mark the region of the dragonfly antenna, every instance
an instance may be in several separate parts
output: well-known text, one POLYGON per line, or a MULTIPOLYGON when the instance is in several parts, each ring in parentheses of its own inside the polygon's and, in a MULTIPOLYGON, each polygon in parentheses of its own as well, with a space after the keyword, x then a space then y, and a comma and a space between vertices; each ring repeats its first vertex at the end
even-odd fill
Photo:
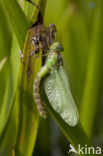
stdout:
POLYGON ((25 0, 32 4, 40 11, 40 9, 35 3, 30 0, 25 0))

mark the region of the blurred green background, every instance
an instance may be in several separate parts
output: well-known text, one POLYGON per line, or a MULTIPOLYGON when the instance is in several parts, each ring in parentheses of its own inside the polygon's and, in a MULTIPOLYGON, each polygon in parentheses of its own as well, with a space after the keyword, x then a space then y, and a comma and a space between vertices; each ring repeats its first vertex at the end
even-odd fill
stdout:
MULTIPOLYGON (((83 127, 84 131, 91 141, 94 146, 99 146, 103 147, 103 80, 103 64, 102 66, 103 58, 103 11, 103 0, 47 0, 47 2, 44 19, 44 24, 48 26, 49 24, 54 23, 57 28, 57 40, 61 42, 64 47, 65 51, 62 53, 64 61, 64 67, 68 76, 70 83, 72 94, 75 101, 77 105, 80 115, 80 120, 83 127)), ((48 121, 41 120, 37 137, 36 144, 34 151, 34 156, 58 156, 64 156, 68 155, 69 147, 69 143, 66 138, 57 125, 53 118, 49 117, 48 121)), ((14 35, 8 16, 4 9, 0 1, 0 61, 5 57, 7 57, 7 61, 3 68, 0 72, 0 107, 2 108, 5 93, 6 89, 6 85, 8 82, 8 74, 10 77, 10 61, 9 63, 11 52, 12 42, 14 35)), ((18 52, 20 48, 17 48, 17 55, 13 57, 17 57, 17 71, 18 73, 20 63, 19 58, 18 52)), ((29 18, 34 7, 29 4, 29 9, 28 18, 29 18)), ((2 138, 5 136, 6 127, 1 138, 2 142, 3 142, 2 138)))

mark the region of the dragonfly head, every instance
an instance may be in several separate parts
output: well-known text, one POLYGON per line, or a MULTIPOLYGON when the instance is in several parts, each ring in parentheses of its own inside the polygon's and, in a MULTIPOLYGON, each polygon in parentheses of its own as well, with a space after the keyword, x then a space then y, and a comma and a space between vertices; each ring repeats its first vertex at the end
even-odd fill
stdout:
POLYGON ((60 52, 65 50, 64 49, 62 45, 61 46, 60 42, 57 42, 53 44, 50 49, 54 51, 60 52))

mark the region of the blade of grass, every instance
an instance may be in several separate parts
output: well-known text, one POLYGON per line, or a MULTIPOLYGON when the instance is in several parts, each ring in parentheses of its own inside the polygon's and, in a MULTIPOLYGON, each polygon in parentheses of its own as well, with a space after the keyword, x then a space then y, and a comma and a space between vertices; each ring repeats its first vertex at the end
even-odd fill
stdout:
POLYGON ((0 155, 10 156, 14 156, 13 154, 15 153, 14 148, 16 142, 18 129, 18 114, 19 116, 18 112, 19 110, 18 105, 19 104, 15 103, 15 98, 14 98, 13 102, 12 106, 13 104, 13 108, 10 114, 9 120, 8 121, 4 130, 1 138, 0 139, 0 155), (11 141, 6 141, 9 140, 11 141))
POLYGON ((81 112, 81 121, 85 129, 86 133, 90 138, 92 133, 93 127, 93 125, 96 113, 96 109, 98 104, 99 93, 101 86, 101 81, 102 71, 101 73, 102 65, 102 57, 103 57, 101 45, 102 45, 103 35, 102 31, 103 23, 102 19, 103 15, 103 11, 102 6, 103 8, 103 3, 102 1, 98 1, 98 2, 96 5, 97 8, 95 14, 95 18, 94 22, 93 31, 90 49, 88 62, 87 67, 86 78, 84 92, 82 101, 81 112))
POLYGON ((17 1, 18 0, 12 0, 10 1, 6 0, 4 1, 0 1, 2 2, 5 9, 9 18, 13 29, 15 33, 19 44, 21 49, 23 49, 23 47, 26 35, 28 29, 30 24, 25 15, 23 11, 19 5, 17 1))
POLYGON ((60 20, 60 22, 57 26, 58 30, 57 28, 58 32, 58 34, 57 32, 58 37, 62 39, 62 37, 65 31, 66 28, 67 30, 68 24, 70 20, 74 14, 75 9, 75 5, 70 3, 66 6, 66 7, 60 20))
POLYGON ((12 48, 11 56, 9 61, 10 67, 8 80, 5 94, 3 103, 1 108, 0 117, 0 121, 2 126, 0 128, 0 135, 1 133, 2 134, 1 138, 0 139, 0 154, 3 155, 11 156, 13 147, 15 146, 16 142, 18 126, 18 108, 19 104, 18 106, 17 100, 17 98, 15 102, 15 93, 17 85, 18 76, 19 70, 19 57, 18 53, 19 51, 19 47, 16 39, 14 35, 13 37, 12 48), (10 139, 10 138, 14 132, 15 136, 10 139), (8 140, 11 140, 8 145, 7 139, 8 137, 8 140), (4 130, 4 132, 2 135, 3 130, 4 130), (10 79, 10 83, 9 81, 10 79), (12 131, 13 129, 13 133, 12 131), (4 129, 5 128, 5 131, 4 129))
POLYGON ((0 24, 0 60, 4 58, 4 57, 8 57, 10 53, 11 41, 11 33, 10 24, 5 12, 1 3, 0 1, 0 18, 2 22, 0 24))
MULTIPOLYGON (((47 0, 37 0, 37 3, 36 4, 39 8, 41 12, 42 16, 44 16, 45 10, 44 8, 46 7, 47 0)), ((34 23, 35 19, 36 20, 38 13, 38 12, 37 8, 34 8, 31 18, 32 23, 34 23)))
MULTIPOLYGON (((40 69, 41 65, 41 57, 40 57, 36 59, 34 57, 30 58, 29 55, 32 50, 33 52, 33 46, 31 42, 29 42, 33 32, 35 36, 35 32, 36 31, 32 32, 32 29, 30 29, 27 34, 24 47, 23 54, 23 60, 24 64, 21 64, 20 68, 18 88, 17 92, 18 96, 18 102, 20 106, 20 114, 19 129, 17 141, 15 148, 15 156, 22 155, 28 156, 32 154, 36 139, 38 128, 39 121, 39 117, 35 102, 34 103, 33 90, 33 83, 36 76, 36 75, 40 69)), ((45 5, 40 6, 42 7, 38 7, 41 9, 41 8, 45 10, 45 5)), ((47 2, 45 0, 41 2, 47 2)), ((37 12, 38 10, 36 9, 35 11, 37 12)), ((42 1, 40 0, 38 1, 40 2, 42 1)), ((42 53, 38 54, 41 55, 41 54, 42 53)), ((33 22, 34 24, 34 21, 33 22)))
POLYGON ((7 60, 7 57, 3 58, 0 62, 0 73, 3 68, 7 60))
MULTIPOLYGON (((16 149, 16 153, 15 154, 17 155, 21 153, 22 153, 25 155, 31 155, 33 148, 36 137, 38 126, 38 115, 36 109, 34 105, 34 100, 32 96, 32 95, 28 94, 28 90, 29 91, 32 93, 33 80, 34 76, 31 81, 31 86, 30 83, 28 85, 28 80, 25 81, 27 81, 26 85, 24 82, 19 84, 22 84, 19 86, 17 86, 22 88, 22 87, 24 83, 25 88, 27 89, 27 93, 24 91, 22 94, 22 89, 20 91, 20 88, 18 88, 17 94, 17 98, 16 103, 19 104, 20 104, 20 121, 18 137, 17 143, 15 149, 16 149), (30 108, 28 108, 28 103, 30 103, 30 108), (20 101, 19 101, 18 97, 20 94, 20 101), (24 99, 22 96, 23 94, 25 97, 24 99), (30 147, 28 145, 29 143, 30 147), (22 113, 23 110, 23 115, 22 113), (24 141, 23 139, 24 136, 24 141), (17 144, 20 143, 22 144, 17 144), (23 122, 22 120, 23 118, 23 122), (25 101, 22 101, 23 100, 25 101)), ((13 12, 11 11, 15 10, 14 8, 11 9, 13 10, 8 9, 8 13, 10 17, 10 20, 14 30, 15 33, 16 31, 16 36, 18 40, 20 38, 18 37, 21 33, 22 37, 22 42, 19 42, 20 46, 21 48, 23 44, 23 38, 24 34, 20 32, 22 31, 20 29, 19 31, 18 25, 15 24, 17 23, 13 23, 14 17, 13 19, 11 15, 13 12)), ((9 101, 8 100, 8 98, 6 98, 6 101, 4 101, 5 104, 7 104, 7 100, 9 105, 8 106, 6 105, 3 106, 3 113, 1 114, 2 116, 2 120, 3 122, 4 118, 6 108, 8 108, 10 108, 9 109, 8 113, 9 115, 11 108, 12 104, 13 104, 12 100, 9 101)), ((12 99, 13 96, 15 92, 12 88, 13 87, 12 83, 13 84, 14 81, 10 81, 12 84, 9 84, 11 88, 11 90, 9 90, 9 87, 7 87, 6 95, 9 96, 8 91, 10 91, 10 99, 12 99)), ((39 67, 40 69, 41 64, 39 60, 38 62, 37 60, 35 68, 36 72, 37 71, 39 67)), ((25 74, 21 76, 23 77, 22 78, 20 77, 22 79, 24 78, 25 79, 27 75, 25 70, 25 74)), ((7 114, 7 117, 3 125, 3 126, 6 124, 8 117, 9 116, 7 114)), ((28 55, 27 51, 27 50, 24 50, 26 54, 24 54, 24 57, 28 55)), ((18 21, 20 21, 20 16, 17 17, 18 21)), ((16 51, 15 49, 16 54, 18 54, 18 52, 16 52, 17 48, 15 45, 16 51)), ((3 143, 5 142, 5 138, 3 138, 3 143)), ((7 144, 3 145, 6 147, 7 147, 7 144)), ((10 75, 12 79, 12 74, 10 74, 10 75)), ((12 67, 15 68, 14 64, 12 67)), ((19 74, 15 74, 13 76, 17 75, 19 74)), ((23 20, 22 18, 21 22, 23 20)), ((25 24, 21 23, 23 24, 22 26, 25 24)), ((32 52, 30 51, 28 51, 28 52, 32 52)), ((8 125, 10 125, 9 122, 8 125)), ((15 89, 15 87, 13 88, 14 89, 15 89)), ((11 143, 10 146, 12 143, 11 141, 11 143)), ((13 5, 11 6, 13 7, 13 5)), ((26 23, 25 21, 24 23, 26 23)), ((41 58, 39 59, 41 60, 41 58)), ((16 13, 15 14, 16 16, 16 13)), ((27 60, 28 62, 28 59, 27 60)), ((14 62, 15 64, 15 61, 14 62)), ((17 66, 18 68, 18 65, 17 66)), ((21 69, 22 71, 22 68, 21 69)), ((16 73, 16 70, 15 71, 16 73)), ((15 83, 16 85, 16 82, 15 83)), ((14 117, 15 119, 15 116, 14 117)))
POLYGON ((2 22, 0 24, 0 62, 3 58, 7 57, 7 60, 4 65, 2 70, 0 72, 0 109, 2 106, 3 99, 5 92, 6 84, 8 75, 9 67, 9 56, 10 52, 11 40, 11 32, 9 27, 9 23, 7 18, 5 14, 5 12, 0 2, 0 18, 2 22))
POLYGON ((13 44, 11 55, 9 62, 9 76, 5 78, 7 78, 7 84, 5 93, 1 107, 0 112, 0 113, 0 137, 6 124, 12 107, 13 96, 14 97, 16 89, 17 83, 18 74, 19 70, 19 60, 18 49, 17 42, 15 43, 14 41, 13 44))
POLYGON ((17 93, 16 93, 18 97, 17 100, 19 101, 17 101, 20 106, 19 121, 19 129, 17 141, 15 148, 15 155, 23 155, 28 156, 32 154, 33 149, 35 142, 37 134, 38 127, 39 121, 38 111, 37 111, 33 96, 33 82, 36 75, 41 65, 41 58, 35 60, 32 56, 32 58, 29 57, 30 52, 33 50, 33 45, 29 43, 29 39, 30 39, 32 34, 30 29, 27 35, 24 48, 23 55, 23 60, 24 64, 21 64, 20 69, 19 77, 19 81, 17 93), (30 66, 30 74, 28 77, 28 70, 30 66))
POLYGON ((16 142, 18 126, 18 106, 20 106, 16 103, 15 102, 15 93, 17 85, 18 80, 19 66, 19 58, 18 51, 19 47, 16 39, 14 34, 13 39, 11 51, 11 54, 9 62, 10 69, 9 70, 9 74, 11 74, 7 77, 5 78, 8 80, 7 83, 6 90, 2 107, 1 108, 0 118, 1 117, 2 114, 2 117, 0 121, 0 122, 2 126, 0 126, 1 130, 0 132, 2 135, 0 137, 0 155, 12 156, 14 150, 13 149, 16 142), (6 141, 9 140, 10 140, 10 142, 6 141), (12 81, 9 81, 10 80, 12 81))

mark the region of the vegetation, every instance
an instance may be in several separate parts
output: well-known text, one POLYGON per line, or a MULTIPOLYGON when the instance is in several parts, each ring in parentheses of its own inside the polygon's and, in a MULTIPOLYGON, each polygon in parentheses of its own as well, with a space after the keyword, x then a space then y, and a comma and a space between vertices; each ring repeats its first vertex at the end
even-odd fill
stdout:
POLYGON ((44 25, 48 25, 53 22, 57 28, 57 40, 61 41, 65 51, 63 52, 64 66, 69 78, 73 97, 77 105, 80 116, 79 124, 75 127, 69 127, 50 106, 45 93, 43 94, 49 114, 48 121, 42 120, 39 116, 33 96, 33 83, 36 76, 41 67, 42 62, 42 58, 32 58, 32 69, 33 73, 29 80, 26 75, 28 62, 27 56, 33 47, 29 47, 29 39, 31 35, 30 27, 37 20, 38 11, 35 7, 24 0, 5 0, 0 2, 0 17, 1 21, 0 26, 0 156, 26 156, 37 155, 41 156, 42 154, 46 156, 63 155, 61 156, 67 155, 69 148, 69 142, 78 150, 78 144, 84 147, 85 145, 92 146, 103 146, 103 114, 102 112, 103 108, 102 104, 103 98, 103 89, 102 80, 103 76, 102 67, 103 48, 102 44, 103 38, 103 0, 51 0, 40 0, 34 1, 39 7, 44 18, 44 25), (23 60, 26 65, 25 66, 20 62, 19 51, 20 49, 23 53, 24 57, 23 60), (56 125, 54 121, 56 121, 56 125))

